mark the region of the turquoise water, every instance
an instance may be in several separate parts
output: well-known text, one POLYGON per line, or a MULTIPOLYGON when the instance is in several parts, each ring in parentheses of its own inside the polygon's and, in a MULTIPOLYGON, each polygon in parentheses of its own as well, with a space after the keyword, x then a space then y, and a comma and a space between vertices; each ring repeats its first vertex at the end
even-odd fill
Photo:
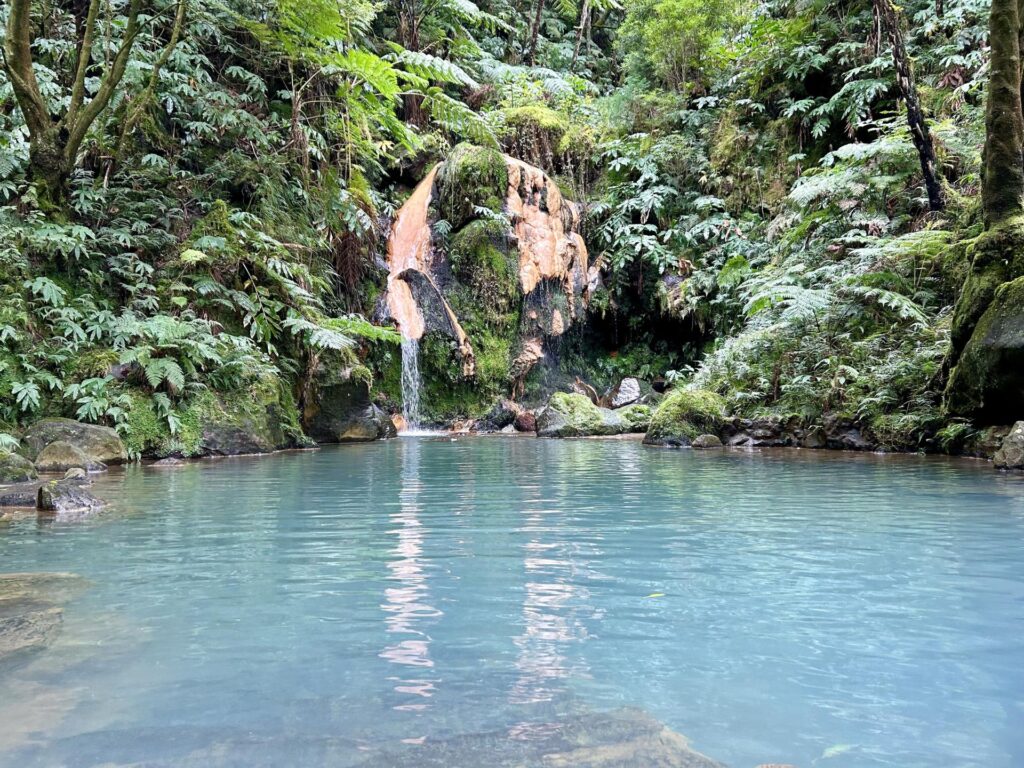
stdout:
MULTIPOLYGON (((65 608, 63 631, 50 649, 0 672, 0 766, 184 765, 354 765, 384 749, 410 754, 453 736, 498 732, 512 739, 568 714, 636 706, 690 739, 696 749, 735 768, 773 762, 807 767, 1024 766, 1024 481, 966 461, 789 451, 757 453, 657 450, 629 441, 545 441, 518 438, 402 439, 381 443, 111 474, 95 486, 115 506, 90 522, 44 524, 23 518, 0 532, 0 571, 74 571, 93 583, 65 608)), ((464 765, 487 765, 478 753, 464 765)))

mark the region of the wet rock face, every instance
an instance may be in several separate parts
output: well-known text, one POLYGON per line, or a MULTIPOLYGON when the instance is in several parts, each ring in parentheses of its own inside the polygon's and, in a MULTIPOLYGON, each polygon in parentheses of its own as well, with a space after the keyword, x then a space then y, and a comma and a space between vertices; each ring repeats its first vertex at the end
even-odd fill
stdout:
POLYGON ((82 452, 90 461, 101 464, 118 464, 127 461, 127 452, 121 439, 115 430, 107 427, 79 422, 69 419, 53 418, 40 421, 28 428, 21 440, 26 456, 34 461, 48 445, 59 441, 70 444, 82 452))
POLYGON ((1010 469, 1019 470, 1024 469, 1024 421, 1019 421, 1013 427, 1008 435, 1004 438, 1000 447, 993 457, 994 466, 998 469, 1010 469))
POLYGON ((483 417, 498 398, 520 395, 532 368, 547 357, 548 343, 562 335, 581 317, 587 300, 588 264, 586 248, 578 232, 579 216, 575 205, 564 199, 557 185, 539 169, 490 149, 461 144, 425 179, 399 211, 388 244, 389 274, 386 302, 391 315, 405 336, 420 340, 420 371, 424 385, 424 417, 434 422, 483 417), (431 226, 444 221, 443 235, 432 236, 431 226))
POLYGON ((351 370, 332 373, 325 369, 319 372, 306 403, 303 420, 306 433, 314 440, 321 443, 362 442, 398 436, 392 420, 371 402, 367 380, 351 370))
POLYGON ((0 451, 0 484, 16 483, 34 480, 37 476, 37 471, 32 462, 16 453, 0 451))
POLYGON ((685 738, 640 709, 621 709, 606 713, 584 714, 548 723, 539 723, 529 731, 528 738, 516 738, 506 730, 489 733, 464 735, 442 740, 430 740, 409 750, 388 752, 373 756, 357 765, 362 768, 477 768, 483 764, 493 768, 724 768, 721 764, 693 750, 685 738))

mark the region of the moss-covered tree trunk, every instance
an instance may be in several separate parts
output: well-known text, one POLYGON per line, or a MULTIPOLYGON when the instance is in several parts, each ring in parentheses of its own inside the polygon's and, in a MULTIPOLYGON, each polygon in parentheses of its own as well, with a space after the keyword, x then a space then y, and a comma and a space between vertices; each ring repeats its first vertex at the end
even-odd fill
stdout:
POLYGON ((972 246, 972 268, 954 312, 951 337, 950 376, 946 391, 946 406, 951 413, 974 416, 988 422, 1010 422, 1024 415, 1024 378, 1016 373, 1024 368, 1024 307, 1015 298, 1019 293, 1016 279, 1024 276, 1024 110, 1022 106, 1022 52, 1024 48, 1024 0, 993 0, 990 19, 991 48, 982 201, 986 230, 972 246), (1019 403, 1010 413, 1004 405, 1008 403, 1019 403))
POLYGON ((983 206, 986 223, 990 228, 1024 212, 1024 115, 1022 111, 1022 85, 1021 56, 1024 34, 1022 19, 1024 12, 1024 0, 993 0, 991 12, 990 31, 991 52, 984 163, 983 206))

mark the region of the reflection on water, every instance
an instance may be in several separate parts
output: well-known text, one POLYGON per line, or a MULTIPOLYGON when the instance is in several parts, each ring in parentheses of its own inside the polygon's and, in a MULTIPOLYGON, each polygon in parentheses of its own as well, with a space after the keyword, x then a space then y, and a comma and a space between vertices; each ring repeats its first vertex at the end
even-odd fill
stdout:
POLYGON ((96 492, 115 501, 111 510, 91 521, 37 526, 32 517, 15 519, 0 534, 2 570, 78 573, 89 582, 85 590, 32 597, 63 608, 62 626, 51 645, 15 665, 0 665, 0 768, 131 765, 249 768, 280 765, 479 768, 484 753, 493 766, 712 765, 685 748, 682 733, 701 751, 735 768, 774 763, 825 768, 1020 768, 1024 755, 1024 482, 964 461, 801 452, 665 451, 624 442, 497 439, 406 439, 305 453, 198 463, 164 471, 130 469, 98 479, 96 492))
MULTIPOLYGON (((389 580, 401 586, 387 586, 384 591, 386 602, 382 607, 387 614, 386 623, 388 635, 399 637, 398 641, 388 646, 379 656, 395 664, 417 668, 428 669, 435 666, 429 655, 430 641, 425 620, 442 616, 442 612, 429 605, 428 570, 423 561, 424 529, 419 517, 421 510, 418 501, 422 486, 419 474, 420 441, 404 440, 400 443, 401 479, 398 508, 390 517, 391 522, 399 527, 388 531, 388 535, 397 536, 397 545, 392 552, 396 558, 386 564, 390 572, 389 580)), ((425 676, 426 672, 419 672, 413 676, 398 676, 389 678, 395 682, 394 691, 416 698, 394 706, 399 710, 425 710, 428 705, 426 701, 436 690, 437 679, 425 676)))

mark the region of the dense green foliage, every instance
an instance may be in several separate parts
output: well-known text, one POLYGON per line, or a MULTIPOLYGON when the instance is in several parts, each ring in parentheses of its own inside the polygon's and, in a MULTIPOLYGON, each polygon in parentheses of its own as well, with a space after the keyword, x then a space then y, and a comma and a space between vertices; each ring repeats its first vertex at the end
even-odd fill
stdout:
MULTIPOLYGON (((948 204, 942 213, 931 212, 886 37, 870 0, 839 4, 815 0, 558 0, 458 0, 325 3, 321 0, 157 0, 151 3, 96 0, 93 20, 81 3, 18 1, 0 12, 7 56, 0 82, 0 424, 15 425, 42 414, 64 414, 117 426, 171 441, 209 392, 242 396, 268 375, 282 378, 281 397, 301 413, 305 383, 327 350, 350 362, 376 354, 382 371, 395 359, 394 334, 368 324, 385 279, 379 267, 388 217, 412 184, 461 141, 509 152, 546 169, 586 210, 585 234, 602 283, 591 297, 591 331, 567 345, 562 363, 601 384, 623 374, 692 382, 723 396, 732 414, 796 414, 811 422, 830 412, 858 420, 908 446, 938 428, 952 308, 968 270, 968 245, 984 227, 979 207, 988 3, 983 0, 912 1, 899 9, 948 204), (38 93, 53 121, 74 113, 79 70, 88 105, 113 81, 111 98, 87 129, 60 186, 38 166, 46 141, 32 134, 33 109, 15 86, 13 21, 19 5, 27 8, 38 93), (96 30, 79 68, 84 28, 96 30), (115 79, 117 56, 127 48, 125 71, 115 79)), ((508 334, 520 312, 506 288, 508 251, 481 216, 495 201, 466 199, 440 226, 461 231, 451 244, 452 265, 466 292, 458 313, 487 332, 482 388, 455 380, 437 384, 496 399, 495 372, 508 367, 508 334)))

